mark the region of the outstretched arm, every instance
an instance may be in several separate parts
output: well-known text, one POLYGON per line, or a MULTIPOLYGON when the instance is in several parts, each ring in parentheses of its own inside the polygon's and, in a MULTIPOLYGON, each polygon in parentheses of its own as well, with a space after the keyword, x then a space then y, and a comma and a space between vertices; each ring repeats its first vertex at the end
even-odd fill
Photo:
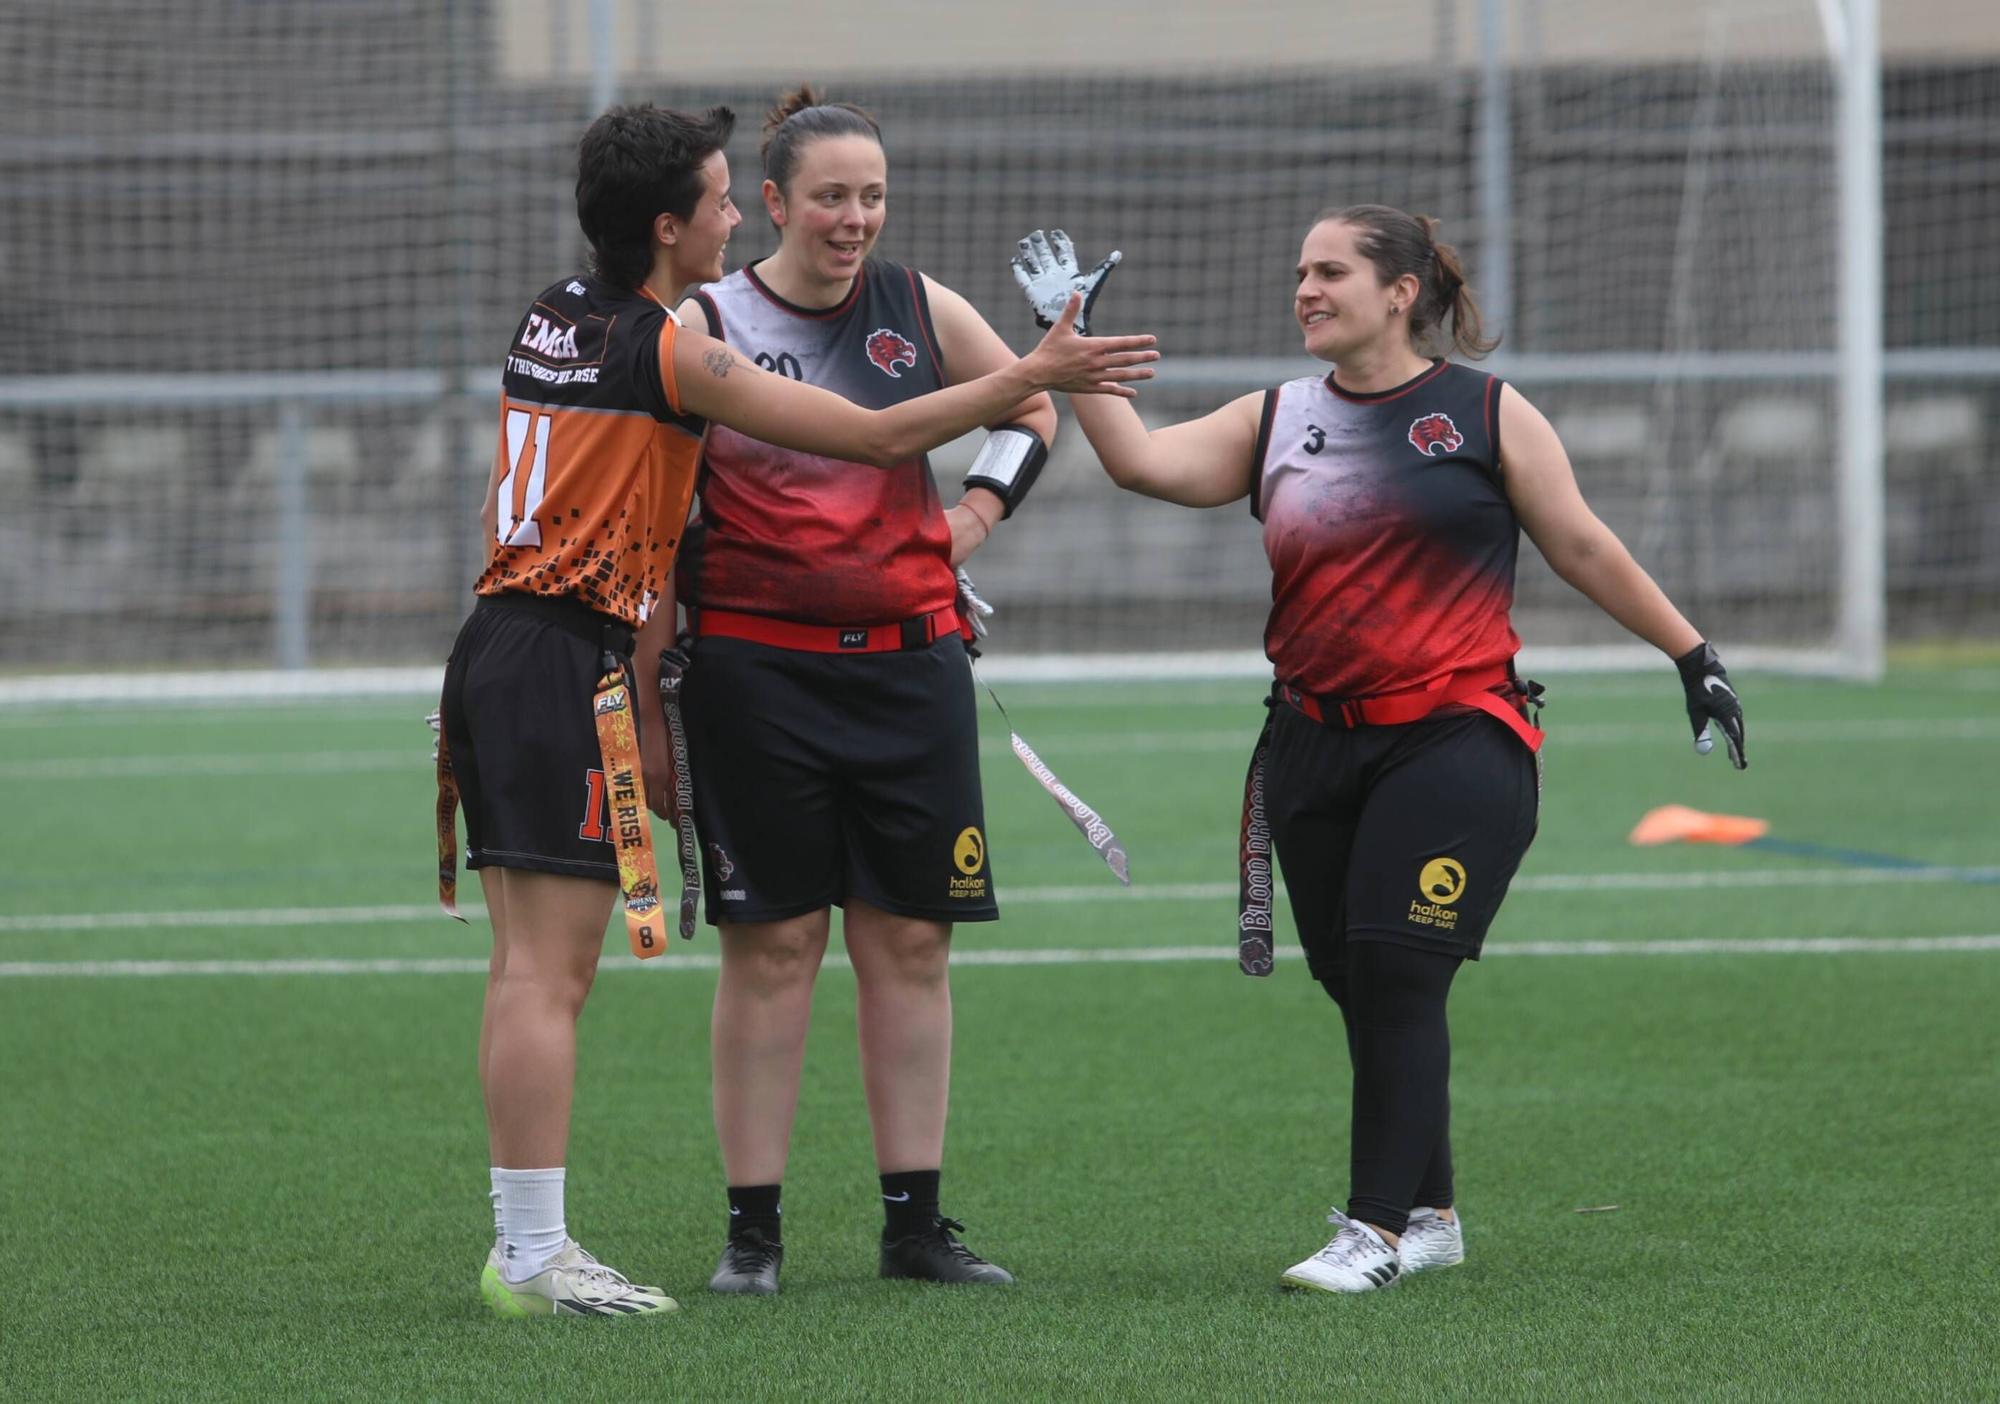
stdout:
POLYGON ((936 447, 972 429, 999 419, 1036 393, 1053 387, 1090 395, 1132 395, 1131 382, 1152 378, 1149 363, 1157 359, 1153 337, 1087 338, 1075 334, 1073 307, 1028 356, 974 380, 878 411, 864 409, 831 392, 761 370, 725 344, 686 327, 674 337, 673 368, 682 409, 780 447, 889 466, 936 447))
MULTIPOLYGON (((1119 486, 1152 497, 1198 507, 1219 505, 1247 495, 1251 488, 1262 395, 1252 393, 1203 418, 1149 432, 1131 405, 1074 401, 1071 408, 1109 475, 1119 486)), ((1016 281, 1041 324, 1047 325, 1082 296, 1081 325, 1123 256, 1116 250, 1085 274, 1080 268, 1073 243, 1063 231, 1035 231, 1019 241, 1011 263, 1016 281)))
POLYGON ((1121 487, 1140 494, 1193 507, 1217 506, 1246 496, 1251 488, 1263 392, 1252 392, 1201 418, 1149 431, 1132 405, 1093 398, 1072 400, 1072 410, 1109 476, 1121 487))

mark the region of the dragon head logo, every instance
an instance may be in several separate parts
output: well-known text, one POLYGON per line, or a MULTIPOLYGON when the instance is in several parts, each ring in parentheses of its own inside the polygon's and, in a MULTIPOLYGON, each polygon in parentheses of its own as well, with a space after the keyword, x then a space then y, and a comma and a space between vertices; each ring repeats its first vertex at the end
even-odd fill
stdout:
POLYGON ((1428 457, 1454 453, 1464 445, 1464 438, 1449 416, 1443 413, 1429 413, 1415 420, 1408 431, 1409 442, 1421 453, 1428 457))
POLYGON ((881 328, 869 334, 865 342, 865 350, 870 361, 891 378, 900 378, 899 366, 906 365, 913 368, 917 365, 917 350, 914 343, 897 331, 887 328, 881 328))

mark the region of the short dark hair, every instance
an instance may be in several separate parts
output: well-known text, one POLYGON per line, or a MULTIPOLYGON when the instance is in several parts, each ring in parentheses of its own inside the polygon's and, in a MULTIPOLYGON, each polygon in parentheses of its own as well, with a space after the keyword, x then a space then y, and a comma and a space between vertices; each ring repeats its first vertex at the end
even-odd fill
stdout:
POLYGON ((1465 279, 1460 257, 1452 246, 1436 238, 1439 222, 1430 216, 1414 215, 1393 207, 1367 204, 1324 210, 1314 223, 1339 222, 1358 229, 1357 251, 1373 265, 1383 286, 1408 273, 1417 279, 1421 288, 1410 311, 1408 325, 1412 344, 1423 350, 1433 333, 1441 331, 1448 317, 1450 324, 1449 349, 1468 357, 1481 357, 1498 346, 1498 338, 1485 338, 1480 310, 1465 279))
POLYGON ((705 187, 701 168, 711 155, 724 148, 734 128, 735 114, 726 106, 715 106, 700 114, 643 104, 611 107, 592 123, 579 142, 576 196, 579 225, 591 246, 591 272, 625 288, 638 288, 652 272, 652 225, 658 214, 667 213, 690 219, 705 187))
POLYGON ((803 84, 781 95, 766 113, 761 150, 765 176, 784 193, 797 168, 802 149, 817 139, 858 134, 881 145, 880 125, 870 112, 850 102, 829 102, 809 84, 803 84))

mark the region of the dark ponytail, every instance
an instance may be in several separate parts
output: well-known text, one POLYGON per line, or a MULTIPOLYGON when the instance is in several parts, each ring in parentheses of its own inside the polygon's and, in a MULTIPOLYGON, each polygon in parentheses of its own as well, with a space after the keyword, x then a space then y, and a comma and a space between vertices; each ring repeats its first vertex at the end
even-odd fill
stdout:
POLYGON ((797 167, 802 149, 817 138, 858 134, 881 144, 880 127, 873 115, 853 103, 828 103, 810 85, 802 84, 797 88, 781 95, 766 114, 761 147, 764 175, 784 193, 797 167))
POLYGON ((1420 290, 1407 316, 1412 343, 1421 349, 1449 320, 1449 350, 1468 358, 1480 358, 1499 345, 1499 337, 1485 338, 1481 313, 1465 277, 1459 254, 1451 245, 1436 240, 1438 221, 1430 216, 1417 216, 1383 205, 1359 205, 1323 212, 1315 224, 1332 220, 1359 229, 1358 251, 1375 267, 1379 281, 1385 285, 1407 274, 1418 279, 1420 290))

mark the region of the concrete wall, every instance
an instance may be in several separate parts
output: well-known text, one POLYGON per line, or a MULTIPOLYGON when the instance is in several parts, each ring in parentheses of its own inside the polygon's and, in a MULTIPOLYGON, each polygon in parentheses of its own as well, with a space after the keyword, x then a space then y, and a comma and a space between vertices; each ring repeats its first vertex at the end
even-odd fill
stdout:
MULTIPOLYGON (((616 0, 618 68, 622 78, 679 81, 848 77, 909 78, 955 72, 1038 76, 1103 71, 1176 73, 1274 67, 1356 69, 1417 63, 1475 67, 1480 59, 1479 0, 1264 0, 1240 5, 1188 0, 1079 5, 1070 0, 1009 0, 1005 4, 910 0, 809 4, 794 0, 734 0, 723 6, 666 5, 654 0, 616 0)), ((1512 0, 1511 55, 1519 63, 1663 62, 1722 54, 1739 59, 1799 58, 1826 52, 1819 0, 1512 0)), ((588 78, 590 0, 500 0, 495 37, 501 71, 519 82, 588 78)), ((1990 0, 1881 0, 1884 57, 1891 61, 2000 55, 2000 9, 1990 0)))

